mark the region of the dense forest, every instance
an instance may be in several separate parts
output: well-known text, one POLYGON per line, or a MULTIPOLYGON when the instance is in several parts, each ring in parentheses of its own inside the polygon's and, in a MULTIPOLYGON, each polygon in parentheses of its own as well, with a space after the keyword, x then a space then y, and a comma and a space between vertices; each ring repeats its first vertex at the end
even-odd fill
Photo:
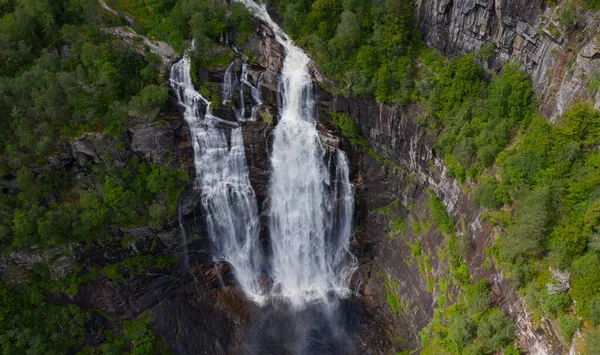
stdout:
MULTIPOLYGON (((493 45, 459 58, 446 58, 424 45, 414 24, 412 0, 270 0, 270 4, 281 17, 287 31, 333 81, 332 93, 352 97, 373 97, 379 102, 394 105, 416 104, 424 109, 419 121, 436 139, 436 151, 443 156, 453 176, 469 191, 501 234, 485 254, 511 279, 535 316, 556 319, 564 342, 568 345, 577 329, 585 331, 589 354, 600 352, 600 113, 587 103, 576 104, 559 117, 554 125, 539 115, 531 81, 515 62, 507 65, 499 74, 486 71, 481 65, 494 51, 493 45)), ((135 155, 122 162, 117 156, 125 128, 135 122, 174 119, 161 112, 168 100, 167 74, 156 54, 139 52, 106 28, 130 25, 137 34, 166 41, 181 55, 193 37, 196 47, 193 56, 196 66, 208 66, 224 61, 217 47, 244 40, 256 27, 244 5, 213 0, 153 0, 105 1, 108 5, 132 17, 114 14, 93 0, 5 0, 0 2, 0 187, 0 246, 2 254, 27 250, 48 250, 69 245, 85 248, 126 228, 146 224, 159 231, 167 218, 175 214, 178 199, 188 178, 186 172, 142 161, 135 155), (117 149, 104 159, 115 164, 89 164, 81 174, 72 169, 56 169, 51 158, 69 149, 69 143, 87 133, 104 133, 117 149)), ((5 354, 35 354, 64 353, 72 344, 80 344, 80 354, 169 353, 149 327, 150 316, 120 322, 120 329, 106 329, 106 341, 98 347, 85 346, 86 325, 93 310, 51 301, 56 294, 76 295, 80 285, 102 275, 119 282, 142 269, 167 267, 178 258, 172 255, 138 255, 100 269, 81 268, 64 278, 51 274, 44 262, 19 275, 5 273, 0 284, 0 346, 5 354)), ((472 281, 465 264, 466 251, 472 246, 456 232, 455 222, 434 194, 429 203, 435 227, 445 234, 453 281, 462 289, 457 304, 439 303, 432 324, 421 332, 423 354, 491 354, 503 349, 504 354, 520 354, 514 343, 514 325, 492 296, 487 280, 472 281)), ((358 129, 345 114, 333 115, 334 121, 354 143, 365 144, 358 129)), ((600 7, 597 0, 570 1, 563 14, 563 27, 573 26, 571 7, 600 7)), ((599 79, 590 81, 589 91, 599 90, 599 79)), ((392 309, 397 306, 393 297, 388 297, 392 309)))
MULTIPOLYGON (((124 129, 135 122, 168 120, 174 118, 158 114, 167 101, 166 74, 157 55, 139 50, 106 29, 127 25, 127 17, 105 10, 99 2, 88 0, 10 0, 1 2, 0 39, 0 187, 0 247, 3 255, 24 250, 39 252, 63 247, 88 248, 96 241, 110 239, 123 228, 145 225, 161 231, 166 218, 175 214, 178 198, 188 177, 186 172, 142 161, 135 155, 123 161, 119 151, 124 143, 124 129), (69 143, 87 133, 104 133, 112 147, 102 159, 104 165, 90 161, 81 171, 55 166, 62 153, 70 149, 69 143)), ((40 262, 24 274, 5 272, 0 285, 0 347, 4 354, 39 354, 64 353, 70 345, 82 343, 91 310, 51 302, 52 295, 61 294, 76 295, 80 284, 103 275, 117 282, 126 280, 128 274, 151 268, 166 267, 178 259, 172 255, 138 255, 100 269, 79 266, 75 272, 63 277, 51 274, 45 262, 40 262)), ((229 31, 242 36, 254 26, 249 14, 241 4, 228 5, 217 1, 112 2, 135 17, 132 27, 140 35, 156 36, 167 41, 181 53, 188 45, 188 39, 195 38, 197 63, 203 64, 224 33, 229 31)), ((122 329, 107 329, 106 340, 94 353, 121 354, 129 351, 136 354, 161 353, 166 350, 146 325, 151 317, 142 315, 139 319, 121 322, 122 329)), ((92 348, 84 347, 80 353, 92 353, 92 348)))

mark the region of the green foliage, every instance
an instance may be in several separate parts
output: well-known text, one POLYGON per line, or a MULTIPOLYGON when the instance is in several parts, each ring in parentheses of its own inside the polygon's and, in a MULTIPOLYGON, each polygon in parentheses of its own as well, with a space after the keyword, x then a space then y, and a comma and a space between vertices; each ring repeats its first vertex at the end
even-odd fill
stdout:
POLYGON ((202 0, 198 1, 186 0, 175 1, 168 0, 166 1, 109 1, 111 6, 131 15, 135 18, 134 28, 140 33, 152 37, 160 38, 168 42, 177 50, 181 52, 187 47, 186 39, 194 38, 196 45, 196 54, 203 59, 210 57, 211 52, 219 42, 224 33, 231 34, 228 38, 241 43, 254 28, 253 21, 247 9, 241 4, 234 2, 230 4, 216 0, 202 0), (226 14, 229 9, 229 16, 226 14))
POLYGON ((593 71, 588 79, 588 88, 592 96, 594 96, 600 88, 600 70, 597 70, 593 71))
POLYGON ((350 116, 349 114, 345 113, 331 112, 332 122, 341 129, 342 136, 350 140, 351 143, 356 144, 363 146, 367 144, 366 138, 363 137, 360 132, 360 128, 358 126, 350 116))
POLYGON ((572 31, 574 28, 578 20, 578 16, 576 10, 574 1, 569 1, 561 7, 559 15, 559 21, 561 26, 568 31, 572 31))
POLYGON ((447 67, 441 68, 439 74, 430 79, 433 83, 433 88, 424 91, 426 102, 426 123, 430 128, 441 131, 436 141, 436 145, 445 158, 453 175, 463 181, 467 176, 475 177, 479 169, 492 165, 498 155, 510 142, 512 132, 518 127, 527 125, 535 109, 531 79, 514 63, 507 65, 501 74, 494 76, 490 83, 483 80, 483 70, 476 64, 474 55, 467 55, 451 61, 447 67))
POLYGON ((84 325, 89 319, 88 312, 73 305, 60 306, 46 303, 40 284, 34 284, 33 280, 29 287, 11 287, 2 282, 0 284, 0 317, 2 321, 0 325, 0 346, 5 354, 21 354, 30 353, 35 354, 66 353, 69 345, 79 340, 84 335, 84 325))
POLYGON ((375 2, 359 2, 336 0, 309 0, 303 1, 281 0, 272 2, 284 17, 286 30, 299 44, 308 49, 319 66, 330 77, 340 83, 340 92, 348 96, 366 96, 375 94, 378 101, 405 104, 411 97, 412 89, 412 79, 415 69, 414 61, 417 50, 421 45, 419 35, 413 24, 413 1, 388 0, 375 2))
POLYGON ((567 313, 571 302, 571 299, 567 293, 550 294, 545 290, 537 295, 540 297, 540 307, 543 313, 547 316, 555 316, 567 313))
POLYGON ((467 287, 465 295, 465 304, 468 308, 467 313, 473 320, 478 321, 482 318, 485 313, 489 310, 491 303, 490 291, 491 291, 488 281, 485 279, 481 279, 476 283, 467 287))
POLYGON ((453 319, 449 326, 450 330, 448 334, 448 340, 454 343, 460 348, 464 348, 468 346, 472 341, 475 336, 476 327, 472 321, 469 318, 460 316, 453 319))
POLYGON ((392 230, 396 232, 400 232, 400 233, 404 234, 406 229, 404 217, 400 216, 393 220, 392 225, 392 230))
POLYGON ((153 332, 149 326, 148 323, 154 320, 151 316, 143 316, 137 319, 124 322, 123 327, 125 334, 124 339, 127 344, 131 344, 130 355, 142 355, 156 353, 159 349, 163 349, 161 352, 166 350, 157 336, 153 332))
POLYGON ((495 49, 495 45, 492 41, 481 46, 479 52, 480 57, 484 60, 487 60, 493 57, 495 49))
POLYGON ((590 354, 599 353, 600 353, 600 328, 597 328, 587 333, 586 340, 586 349, 590 354))
POLYGON ((411 247, 411 255, 416 258, 420 256, 422 252, 422 244, 421 240, 417 240, 415 244, 411 247))
POLYGON ((509 197, 504 187, 500 184, 494 179, 487 179, 477 185, 474 195, 475 202, 479 205, 488 208, 495 209, 499 209, 507 202, 509 197))
POLYGON ((560 329, 559 333, 561 337, 565 342, 565 343, 570 344, 575 333, 579 327, 580 323, 580 319, 574 317, 563 316, 565 317, 561 317, 559 321, 560 329))
POLYGON ((430 194, 431 196, 428 201, 429 207, 432 214, 433 220, 436 226, 439 230, 445 234, 449 235, 455 231, 455 226, 453 217, 447 214, 446 208, 441 199, 432 192, 430 194))
POLYGON ((538 254, 541 250, 541 244, 547 234, 547 226, 550 221, 549 209, 551 202, 548 188, 542 188, 531 192, 523 196, 517 203, 517 213, 514 219, 514 223, 508 227, 508 233, 500 238, 499 242, 501 254, 505 260, 512 261, 525 257, 538 254))
POLYGON ((133 97, 129 103, 130 114, 134 116, 148 120, 154 119, 156 117, 168 98, 168 88, 162 86, 150 85, 144 87, 137 96, 133 97))
POLYGON ((138 255, 130 257, 118 263, 107 265, 103 268, 104 273, 113 281, 123 281, 127 279, 122 275, 126 274, 130 277, 131 276, 142 273, 146 270, 151 269, 163 269, 169 267, 178 260, 178 256, 174 254, 170 255, 154 255, 149 254, 145 255, 138 255))
POLYGON ((521 351, 512 344, 510 344, 504 348, 504 355, 521 355, 522 353, 521 351))
POLYGON ((514 349, 514 353, 519 354, 518 350, 513 348, 511 344, 515 336, 515 328, 510 319, 499 307, 492 307, 492 300, 490 292, 490 287, 487 280, 483 279, 472 285, 464 285, 465 293, 459 299, 457 303, 448 307, 441 312, 436 309, 431 326, 431 331, 433 338, 422 336, 423 346, 423 353, 466 354, 494 354, 503 347, 510 350, 514 349), (437 351, 431 350, 437 347, 437 351))
POLYGON ((477 337, 481 340, 484 349, 489 352, 493 352, 511 343, 515 337, 515 327, 511 320, 503 311, 498 308, 494 308, 482 319, 477 330, 477 337))
POLYGON ((399 314, 400 310, 403 310, 404 305, 403 305, 399 295, 398 294, 399 282, 395 279, 382 272, 381 274, 383 278, 386 298, 391 309, 394 314, 399 314))
POLYGON ((382 156, 369 145, 366 138, 360 134, 360 129, 358 126, 350 116, 349 114, 345 113, 335 112, 331 112, 332 122, 341 129, 342 136, 350 140, 351 143, 360 145, 370 153, 376 159, 383 164, 387 163, 386 162, 385 158, 382 156))
POLYGON ((600 323, 600 295, 596 295, 596 296, 592 298, 589 302, 589 308, 588 312, 589 318, 593 321, 594 325, 599 325, 600 323))
POLYGON ((504 232, 497 242, 500 257, 511 264, 512 279, 526 291, 528 302, 535 312, 552 318, 567 314, 573 301, 578 317, 591 320, 598 319, 596 298, 600 292, 600 261, 597 256, 600 249, 600 203, 598 197, 600 155, 597 151, 596 146, 600 133, 600 113, 586 104, 577 104, 558 118, 557 123, 553 125, 538 117, 533 117, 527 127, 522 130, 520 140, 510 149, 499 154, 498 160, 500 181, 486 180, 475 191, 476 200, 482 201, 491 208, 499 208, 502 201, 513 201, 511 218, 502 225, 504 232), (571 273, 569 293, 548 294, 546 283, 550 282, 548 273, 540 271, 548 269, 548 265, 571 273), (505 195, 502 199, 495 200, 496 192, 500 187, 505 195))
POLYGON ((600 258, 597 253, 589 253, 574 261, 572 268, 572 283, 570 293, 571 297, 576 301, 575 307, 580 315, 588 316, 590 307, 590 302, 596 298, 600 292, 600 258))

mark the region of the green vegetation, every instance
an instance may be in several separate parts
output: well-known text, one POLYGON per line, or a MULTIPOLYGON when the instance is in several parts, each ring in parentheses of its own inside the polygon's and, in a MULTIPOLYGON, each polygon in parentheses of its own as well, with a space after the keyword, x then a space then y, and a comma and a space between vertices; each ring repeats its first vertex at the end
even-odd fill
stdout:
MULTIPOLYGON (((7 286, 5 282, 0 282, 0 320, 0 346, 4 353, 10 354, 29 353, 45 354, 52 353, 62 353, 71 344, 78 343, 84 336, 84 325, 90 318, 89 312, 73 305, 60 306, 47 303, 44 296, 44 287, 48 282, 38 282, 34 279, 27 285, 20 285, 16 287, 7 286)), ((32 274, 34 278, 38 275, 32 274)))
POLYGON ((404 234, 406 230, 405 221, 403 217, 401 216, 398 217, 392 221, 392 231, 397 232, 404 234))
POLYGON ((53 176, 49 173, 37 178, 30 169, 24 166, 17 173, 17 184, 21 191, 14 195, 2 195, 4 214, 0 219, 0 245, 7 250, 13 250, 35 245, 47 247, 53 247, 70 242, 92 242, 118 227, 130 227, 143 223, 151 223, 157 228, 161 228, 165 217, 174 214, 177 200, 183 189, 178 186, 179 181, 187 179, 187 174, 166 167, 162 165, 142 163, 135 156, 128 163, 125 170, 109 164, 94 175, 95 182, 82 191, 77 184, 69 186, 54 179, 66 179, 64 175, 53 176), (150 213, 158 207, 163 210, 162 219, 156 220, 156 213, 150 213), (57 202, 56 195, 62 197, 57 202))
POLYGON ((136 274, 140 273, 144 270, 151 269, 163 269, 168 267, 178 260, 178 255, 162 255, 160 256, 147 254, 149 255, 138 255, 128 258, 121 262, 104 266, 103 271, 112 281, 124 281, 128 279, 123 276, 123 273, 136 274))
POLYGON ((411 97, 412 78, 415 71, 414 59, 421 46, 420 35, 413 25, 413 9, 414 5, 412 1, 389 0, 373 2, 352 0, 270 0, 285 20, 285 30, 304 48, 310 51, 314 59, 327 75, 339 82, 339 92, 347 96, 366 96, 374 94, 379 102, 407 103, 411 97))
MULTIPOLYGON (((74 263, 74 271, 65 276, 48 270, 55 259, 69 254, 72 247, 82 252, 98 244, 107 243, 123 233, 124 228, 150 226, 155 233, 162 230, 167 219, 176 213, 178 199, 188 178, 184 172, 161 165, 142 161, 128 150, 130 125, 141 123, 160 125, 170 118, 161 113, 169 97, 160 57, 145 50, 141 37, 134 38, 136 45, 132 46, 105 29, 128 25, 126 17, 104 10, 98 1, 64 0, 5 0, 0 6, 0 227, 0 253, 21 252, 55 256, 34 264, 32 271, 16 266, 5 270, 0 281, 0 349, 9 354, 43 354, 66 353, 69 347, 79 348, 87 342, 92 329, 87 324, 96 310, 82 309, 66 302, 75 301, 80 285, 107 276, 116 282, 147 270, 164 268, 176 261, 177 256, 136 255, 99 270, 74 263), (89 142, 98 156, 71 158, 71 146, 78 138, 89 142)), ((232 44, 244 40, 254 29, 254 20, 242 4, 217 1, 162 0, 148 1, 106 1, 111 6, 134 18, 131 28, 139 34, 168 42, 180 53, 187 48, 189 39, 195 39, 194 65, 218 65, 229 58, 219 46, 226 36, 232 44)), ((106 341, 99 349, 83 348, 81 353, 134 354, 164 353, 159 338, 153 335, 148 325, 150 317, 129 321, 111 320, 117 327, 106 331, 106 341)))
POLYGON ((387 163, 384 157, 379 154, 374 148, 369 145, 366 138, 360 134, 360 129, 348 113, 331 112, 332 121, 335 125, 341 129, 341 133, 343 137, 347 138, 351 143, 360 145, 364 148, 376 159, 383 164, 387 163))
POLYGON ((447 214, 446 208, 441 199, 432 191, 429 192, 431 196, 428 201, 433 220, 435 224, 439 231, 447 235, 451 235, 455 231, 455 227, 454 220, 451 216, 447 214))
POLYGON ((383 272, 379 272, 383 278, 385 290, 386 298, 391 309, 394 314, 399 314, 400 311, 406 311, 406 306, 402 302, 398 293, 397 289, 399 288, 399 283, 397 279, 391 278, 383 272))
POLYGON ((491 299, 488 281, 484 279, 476 283, 465 287, 465 291, 457 303, 446 308, 442 311, 437 310, 429 332, 422 332, 422 340, 424 344, 422 354, 445 353, 454 354, 492 354, 505 347, 509 347, 514 339, 515 328, 510 319, 500 308, 494 307, 491 299))
POLYGON ((494 76, 490 82, 484 81, 482 69, 475 63, 474 55, 466 55, 452 61, 446 68, 442 69, 431 91, 425 94, 427 111, 425 119, 428 126, 439 132, 436 144, 440 152, 444 157, 453 174, 461 181, 468 177, 476 177, 483 168, 490 167, 495 161, 496 157, 510 142, 511 138, 518 129, 527 125, 535 111, 535 104, 530 79, 525 73, 519 70, 516 63, 507 65, 501 74, 494 76))
POLYGON ((196 47, 196 53, 202 60, 210 60, 211 54, 225 33, 229 34, 232 41, 243 42, 254 29, 254 22, 249 12, 241 3, 233 2, 229 5, 217 0, 155 0, 151 1, 129 0, 124 1, 108 0, 105 2, 110 6, 132 16, 135 20, 132 27, 140 34, 161 39, 169 43, 181 54, 188 47, 187 40, 194 37, 196 47))

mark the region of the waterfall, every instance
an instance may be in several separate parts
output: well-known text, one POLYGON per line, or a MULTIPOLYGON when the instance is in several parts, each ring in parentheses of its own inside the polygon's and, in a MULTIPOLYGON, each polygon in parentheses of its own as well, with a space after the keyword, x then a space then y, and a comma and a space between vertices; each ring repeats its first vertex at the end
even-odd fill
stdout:
POLYGON ((248 67, 243 61, 239 77, 233 61, 224 74, 222 98, 224 104, 232 102, 235 89, 239 90, 240 103, 232 106, 238 122, 223 120, 212 114, 211 104, 194 87, 190 73, 191 62, 188 53, 172 67, 170 82, 177 94, 179 104, 185 108, 184 117, 190 128, 195 157, 196 187, 201 189, 201 205, 206 219, 207 233, 211 241, 215 261, 228 261, 240 286, 250 300, 263 304, 267 296, 282 297, 297 307, 316 300, 320 302, 347 296, 349 281, 357 263, 349 250, 353 229, 354 189, 350 181, 347 158, 343 151, 322 145, 317 129, 316 101, 308 68, 310 60, 270 18, 264 6, 260 6, 250 0, 240 0, 259 18, 269 25, 286 51, 278 90, 280 119, 273 132, 273 144, 270 158, 271 170, 269 189, 270 212, 268 225, 269 229, 271 252, 268 266, 259 239, 260 225, 256 197, 249 180, 241 125, 245 120, 244 88, 248 88, 254 102, 251 119, 255 118, 257 106, 263 104, 260 90, 262 79, 260 75, 255 86, 248 82, 248 67), (267 269, 273 285, 267 294, 259 281, 267 269))
POLYGON ((259 283, 264 261, 262 249, 258 239, 260 227, 258 210, 255 194, 250 184, 244 148, 242 129, 238 123, 223 120, 212 115, 211 104, 194 87, 190 73, 191 62, 187 52, 183 58, 171 68, 170 83, 177 94, 179 104, 185 108, 184 119, 189 125, 194 152, 194 160, 196 172, 196 187, 201 189, 201 205, 206 217, 207 233, 213 245, 213 252, 215 261, 227 261, 232 267, 235 276, 240 286, 248 297, 258 303, 263 303, 264 293, 259 283))
POLYGON ((308 70, 310 59, 271 19, 264 5, 259 5, 250 0, 240 0, 257 17, 271 27, 278 42, 284 46, 286 52, 279 85, 280 109, 280 120, 274 130, 274 138, 271 156, 271 173, 269 195, 271 203, 269 225, 272 250, 272 266, 273 292, 286 298, 296 305, 313 300, 326 300, 332 295, 344 297, 349 293, 348 288, 349 278, 355 267, 354 258, 348 250, 352 232, 353 198, 353 189, 348 177, 349 173, 345 155, 339 149, 334 153, 335 172, 332 180, 330 167, 325 164, 326 152, 320 141, 316 127, 316 111, 312 80, 308 70))
POLYGON ((222 96, 222 104, 227 104, 232 101, 233 97, 233 91, 236 83, 235 76, 235 61, 232 61, 225 71, 223 83, 222 96))
POLYGON ((241 72, 238 78, 236 71, 236 61, 234 60, 229 65, 224 74, 224 78, 222 92, 222 103, 226 105, 233 102, 234 89, 238 88, 239 98, 238 108, 234 103, 232 109, 238 121, 247 121, 245 117, 246 111, 246 103, 244 93, 244 88, 248 88, 254 103, 251 108, 251 112, 250 121, 256 121, 256 116, 258 111, 263 103, 261 91, 261 86, 263 78, 262 72, 258 77, 256 85, 253 85, 248 79, 248 65, 245 61, 241 63, 241 72))

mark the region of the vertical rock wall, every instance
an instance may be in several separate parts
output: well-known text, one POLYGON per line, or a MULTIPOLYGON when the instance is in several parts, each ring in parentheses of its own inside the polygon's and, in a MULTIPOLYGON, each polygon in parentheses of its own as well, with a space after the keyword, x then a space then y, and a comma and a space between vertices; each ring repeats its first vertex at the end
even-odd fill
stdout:
POLYGON ((419 0, 416 5, 417 22, 427 44, 437 48, 446 54, 452 56, 480 50, 482 46, 493 44, 494 51, 492 56, 482 61, 489 69, 498 70, 509 61, 516 60, 532 75, 535 88, 541 104, 541 113, 552 120, 579 99, 593 102, 596 108, 600 109, 600 91, 592 94, 588 88, 589 78, 600 69, 600 39, 599 32, 600 14, 596 11, 576 10, 578 19, 575 27, 568 30, 561 26, 559 19, 561 9, 556 7, 547 7, 541 0, 419 0))

